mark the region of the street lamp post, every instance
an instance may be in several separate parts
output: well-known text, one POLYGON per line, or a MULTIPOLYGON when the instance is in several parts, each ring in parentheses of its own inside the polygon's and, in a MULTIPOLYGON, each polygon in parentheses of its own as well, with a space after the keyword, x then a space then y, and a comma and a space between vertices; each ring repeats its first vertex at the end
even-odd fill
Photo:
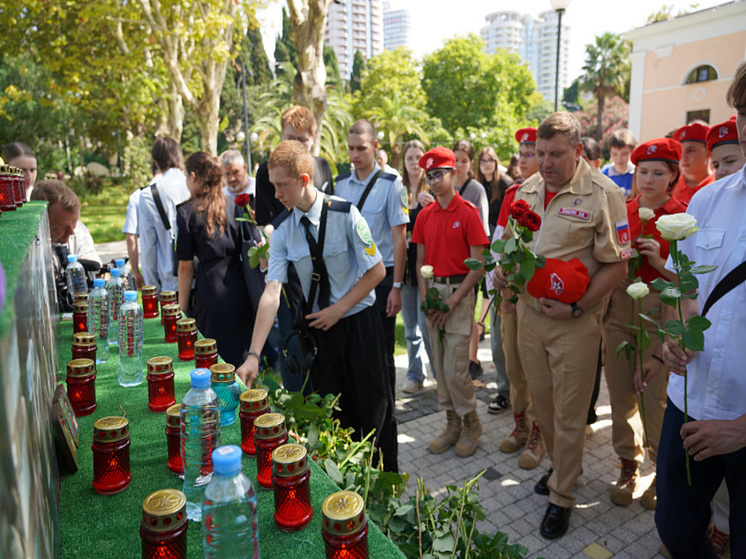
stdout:
POLYGON ((559 72, 560 66, 561 33, 562 16, 572 0, 550 0, 551 7, 558 15, 557 45, 555 79, 555 97, 554 108, 555 112, 558 111, 559 72))
POLYGON ((248 116, 246 90, 246 75, 247 69, 242 59, 241 64, 243 106, 244 130, 244 137, 246 140, 245 149, 246 147, 246 163, 249 174, 250 175, 252 171, 252 166, 250 149, 248 116))

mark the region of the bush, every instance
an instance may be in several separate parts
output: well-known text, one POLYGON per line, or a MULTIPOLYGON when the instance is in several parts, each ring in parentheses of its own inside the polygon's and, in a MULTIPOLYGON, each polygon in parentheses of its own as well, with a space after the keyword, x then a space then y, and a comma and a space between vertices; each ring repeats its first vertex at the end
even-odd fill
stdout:
POLYGON ((123 172, 128 184, 128 189, 132 191, 148 184, 152 177, 150 145, 144 138, 136 136, 128 137, 123 152, 123 172))

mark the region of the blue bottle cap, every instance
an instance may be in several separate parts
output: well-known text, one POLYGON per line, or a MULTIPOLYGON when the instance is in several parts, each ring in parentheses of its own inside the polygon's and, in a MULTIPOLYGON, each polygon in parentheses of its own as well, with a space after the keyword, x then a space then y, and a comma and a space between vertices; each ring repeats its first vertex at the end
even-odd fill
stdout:
POLYGON ((137 300, 137 291, 134 291, 128 290, 124 292, 124 300, 128 302, 136 302, 137 300))
POLYGON ((211 387, 211 372, 207 369, 201 368, 192 370, 190 375, 191 385, 194 388, 202 389, 211 387))
POLYGON ((105 287, 105 280, 102 278, 95 278, 93 282, 94 286, 94 288, 101 288, 105 287))
POLYGON ((68 263, 77 262, 78 260, 78 256, 73 254, 71 254, 67 256, 68 263))
POLYGON ((115 264, 117 268, 121 268, 123 267, 125 263, 125 259, 116 259, 115 262, 115 264))
POLYGON ((111 277, 121 277, 121 270, 118 268, 114 268, 110 270, 111 277))
POLYGON ((212 452, 213 470, 216 475, 225 476, 235 475, 241 471, 241 465, 242 451, 238 446, 232 445, 227 445, 217 448, 212 452))

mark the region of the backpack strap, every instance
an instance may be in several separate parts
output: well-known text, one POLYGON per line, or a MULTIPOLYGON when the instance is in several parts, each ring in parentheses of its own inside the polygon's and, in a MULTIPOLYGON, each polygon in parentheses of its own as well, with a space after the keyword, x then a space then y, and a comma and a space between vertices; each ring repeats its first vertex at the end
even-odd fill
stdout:
POLYGON ((370 180, 356 206, 362 213, 362 209, 365 202, 372 189, 376 182, 383 172, 380 168, 379 170, 370 180))
POLYGON ((720 299, 733 289, 746 280, 746 261, 744 261, 726 275, 715 287, 708 297, 701 314, 704 317, 712 306, 720 299))

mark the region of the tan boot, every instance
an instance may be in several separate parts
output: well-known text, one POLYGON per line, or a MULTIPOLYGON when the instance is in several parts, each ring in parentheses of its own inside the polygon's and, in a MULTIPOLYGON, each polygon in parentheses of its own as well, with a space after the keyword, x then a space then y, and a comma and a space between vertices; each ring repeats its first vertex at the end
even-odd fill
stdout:
POLYGON ((645 509, 655 511, 657 503, 656 482, 656 477, 654 477, 652 482, 650 486, 646 490, 643 494, 640 499, 640 503, 645 509))
POLYGON ((637 476, 637 461, 620 458, 622 465, 619 479, 616 486, 612 488, 610 493, 611 501, 616 504, 622 506, 628 506, 632 503, 633 497, 633 493, 635 489, 637 476))
POLYGON ((476 411, 472 411, 463 417, 463 425, 460 438, 456 444, 455 451, 457 456, 462 457, 467 457, 471 455, 475 452, 482 429, 481 423, 476 411))
POLYGON ((511 434, 506 438, 502 440, 499 446, 499 450, 504 453, 514 453, 525 445, 528 438, 528 429, 527 429, 525 413, 514 413, 515 427, 511 434))
POLYGON ((448 410, 446 413, 447 423, 443 432, 429 443, 428 450, 434 454, 440 454, 445 452, 459 440, 462 428, 462 423, 461 418, 457 415, 455 411, 448 410))
POLYGON ((524 450, 519 458, 518 464, 521 468, 529 470, 538 467, 544 454, 544 449, 543 440, 541 436, 541 431, 538 425, 534 422, 532 422, 532 428, 524 450))

